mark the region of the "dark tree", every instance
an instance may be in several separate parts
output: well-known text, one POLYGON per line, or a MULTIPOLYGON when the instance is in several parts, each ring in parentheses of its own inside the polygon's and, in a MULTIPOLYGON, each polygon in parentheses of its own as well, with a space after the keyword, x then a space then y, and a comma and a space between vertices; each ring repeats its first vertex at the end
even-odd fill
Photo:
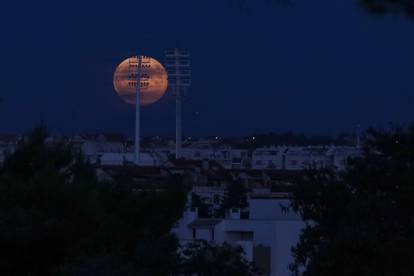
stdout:
POLYGON ((407 129, 395 128, 389 132, 373 130, 367 132, 363 158, 350 161, 348 172, 340 176, 327 170, 309 174, 297 187, 292 205, 295 210, 299 212, 307 223, 307 226, 301 234, 299 243, 293 250, 295 260, 292 266, 293 275, 323 276, 328 275, 367 275, 414 275, 414 255, 412 251, 414 243, 414 126, 407 129))
POLYGON ((208 243, 204 241, 197 241, 199 242, 192 243, 182 249, 183 258, 180 267, 180 275, 194 275, 207 276, 226 275, 249 276, 255 275, 253 267, 250 263, 246 262, 244 258, 244 254, 242 248, 238 247, 234 247, 225 243, 221 246, 208 243))
POLYGON ((211 206, 203 201, 201 197, 195 193, 192 193, 191 196, 191 207, 195 207, 198 208, 198 216, 202 218, 209 218, 213 215, 212 214, 211 206))
POLYGON ((370 12, 377 14, 384 14, 389 13, 400 14, 404 14, 413 19, 414 19, 414 0, 360 0, 363 6, 370 12))
POLYGON ((0 256, 0 275, 57 275, 61 274, 74 275, 126 275, 143 271, 151 271, 156 275, 165 275, 166 271, 171 271, 176 255, 177 245, 175 239, 167 235, 171 228, 181 215, 185 203, 186 193, 179 178, 173 177, 168 185, 161 190, 139 194, 117 188, 116 183, 98 183, 94 169, 80 156, 74 155, 72 150, 68 145, 62 144, 48 145, 45 141, 47 130, 43 125, 35 129, 26 141, 21 144, 16 152, 6 160, 4 165, 0 170, 0 256))
POLYGON ((247 187, 242 183, 239 181, 232 181, 226 188, 224 196, 222 200, 219 208, 216 212, 215 216, 218 217, 223 217, 225 214, 226 210, 228 210, 232 208, 236 208, 243 209, 247 207, 248 207, 247 195, 248 191, 247 187))
MULTIPOLYGON (((382 15, 387 14, 402 14, 414 20, 414 0, 358 0, 359 4, 367 11, 372 14, 382 15)), ((243 11, 250 12, 253 10, 252 5, 256 2, 252 0, 228 0, 230 4, 236 3, 238 8, 243 11)), ((300 4, 301 0, 263 0, 269 3, 273 3, 282 6, 288 6, 290 7, 294 4, 300 4)))

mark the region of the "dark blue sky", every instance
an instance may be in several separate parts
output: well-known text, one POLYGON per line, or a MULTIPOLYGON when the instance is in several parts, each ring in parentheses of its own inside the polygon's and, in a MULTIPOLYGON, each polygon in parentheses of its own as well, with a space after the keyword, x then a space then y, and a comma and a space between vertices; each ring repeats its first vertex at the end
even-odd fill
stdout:
MULTIPOLYGON (((0 80, 1 84, 0 93, 4 100, 0 107, 0 132, 23 132, 42 119, 56 133, 75 133, 87 131, 116 131, 132 134, 134 115, 133 107, 126 104, 117 97, 112 86, 112 74, 117 64, 130 55, 139 54, 149 55, 163 61, 163 49, 177 46, 189 48, 192 52, 193 68, 193 85, 184 103, 184 133, 190 135, 235 135, 274 131, 283 132, 290 130, 312 134, 334 134, 340 131, 352 131, 358 123, 363 127, 386 125, 389 121, 404 123, 411 121, 414 115, 414 23, 405 18, 372 16, 365 13, 354 0, 297 0, 295 6, 285 7, 270 4, 266 1, 252 0, 251 12, 241 11, 229 0, 153 0, 39 1, 28 0, 24 1, 1 1, 0 12, 0 80)), ((169 90, 161 101, 143 110, 143 134, 174 134, 174 99, 169 90)))

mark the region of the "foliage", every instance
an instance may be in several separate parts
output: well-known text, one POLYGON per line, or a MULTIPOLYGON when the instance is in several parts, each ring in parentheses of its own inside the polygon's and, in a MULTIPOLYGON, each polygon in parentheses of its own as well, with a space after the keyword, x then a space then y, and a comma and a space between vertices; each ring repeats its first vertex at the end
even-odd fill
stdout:
POLYGON ((376 14, 395 13, 400 14, 400 13, 404 14, 413 19, 414 19, 414 0, 360 0, 362 5, 370 12, 376 14))
POLYGON ((307 222, 307 226, 301 234, 299 243, 293 250, 295 260, 291 268, 295 275, 321 276, 328 275, 414 275, 414 257, 412 250, 414 242, 414 166, 414 126, 407 129, 395 128, 389 131, 368 130, 363 158, 350 161, 348 171, 340 176, 329 171, 321 171, 309 174, 297 187, 292 206, 307 222))
MULTIPOLYGON (((387 14, 402 14, 406 16, 411 19, 414 19, 414 0, 358 0, 361 6, 368 12, 372 14, 382 15, 387 14)), ((239 10, 249 13, 252 13, 253 7, 252 7, 255 1, 251 0, 229 0, 229 4, 236 4, 239 10)), ((279 6, 287 7, 291 7, 300 2, 299 0, 265 0, 265 2, 270 3, 276 4, 279 6)))
POLYGON ((198 210, 198 216, 201 218, 211 218, 212 216, 211 206, 203 201, 201 197, 197 194, 196 193, 192 193, 191 196, 191 207, 196 207, 198 210))
POLYGON ((174 238, 168 237, 169 231, 181 214, 185 201, 186 195, 179 178, 173 178, 164 192, 148 192, 144 194, 136 194, 120 189, 113 183, 104 184, 97 181, 94 170, 81 156, 74 155, 70 147, 64 144, 48 145, 45 141, 47 130, 41 125, 33 131, 30 136, 6 162, 0 171, 0 251, 0 267, 2 275, 55 275, 60 271, 66 272, 71 271, 78 275, 84 275, 77 270, 92 271, 108 270, 118 271, 123 275, 126 270, 137 271, 150 270, 155 267, 160 271, 170 270, 171 260, 176 253, 174 238), (161 250, 142 250, 149 247, 161 250))
POLYGON ((248 207, 247 195, 248 191, 248 190, 244 184, 239 181, 232 181, 226 188, 224 196, 222 200, 219 208, 216 212, 215 216, 218 217, 224 217, 226 210, 231 210, 229 209, 236 208, 243 209, 247 207, 248 207))
POLYGON ((188 244, 182 251, 183 257, 181 265, 180 274, 185 275, 213 276, 220 275, 230 275, 247 276, 254 275, 254 270, 252 265, 244 260, 243 255, 243 251, 241 247, 234 247, 226 243, 220 246, 218 245, 210 244, 204 241, 198 241, 188 244))

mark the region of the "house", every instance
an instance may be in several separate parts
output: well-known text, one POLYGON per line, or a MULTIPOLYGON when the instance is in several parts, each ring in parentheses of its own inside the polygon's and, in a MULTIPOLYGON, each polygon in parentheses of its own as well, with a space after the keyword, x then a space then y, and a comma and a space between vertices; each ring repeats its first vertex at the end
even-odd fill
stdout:
MULTIPOLYGON (((133 164, 135 160, 135 156, 134 153, 120 153, 104 152, 102 153, 98 153, 96 157, 98 164, 105 165, 118 165, 118 166, 126 164, 133 164)), ((150 152, 141 152, 139 159, 139 166, 161 166, 164 160, 161 160, 155 155, 150 152)))
POLYGON ((132 142, 125 136, 121 134, 107 133, 102 134, 83 134, 74 136, 70 139, 70 143, 73 145, 74 149, 80 152, 93 164, 98 162, 101 155, 105 153, 123 153, 132 152, 132 142))
POLYGON ((288 147, 284 155, 284 169, 289 170, 301 170, 311 168, 319 168, 317 169, 329 167, 330 163, 330 159, 327 155, 327 148, 323 146, 310 146, 306 147, 288 147))
POLYGON ((361 149, 357 147, 345 146, 288 146, 290 147, 282 146, 255 149, 252 153, 252 169, 261 170, 279 170, 298 171, 306 169, 315 168, 319 169, 324 168, 332 168, 338 170, 344 170, 348 158, 358 157, 361 153, 361 149))
POLYGON ((221 164, 224 168, 228 169, 237 168, 245 168, 249 166, 250 162, 249 154, 248 150, 242 149, 233 149, 230 147, 213 147, 209 145, 197 145, 197 147, 192 146, 190 147, 186 147, 182 149, 182 158, 189 160, 205 160, 203 159, 213 160, 221 164))
POLYGON ((258 148, 253 151, 252 156, 252 169, 284 169, 284 155, 287 148, 282 146, 274 147, 262 148, 258 148))
POLYGON ((176 235, 180 242, 183 244, 202 239, 208 242, 220 244, 226 242, 236 246, 241 246, 244 251, 246 260, 254 262, 264 275, 275 276, 290 276, 288 267, 292 260, 291 249, 298 241, 300 232, 305 225, 300 216, 291 211, 287 211, 283 206, 289 205, 289 199, 285 196, 268 194, 257 196, 252 195, 249 200, 249 217, 243 217, 240 209, 229 209, 224 219, 216 218, 199 218, 197 208, 187 208, 184 212, 181 219, 177 222, 171 232, 176 235))

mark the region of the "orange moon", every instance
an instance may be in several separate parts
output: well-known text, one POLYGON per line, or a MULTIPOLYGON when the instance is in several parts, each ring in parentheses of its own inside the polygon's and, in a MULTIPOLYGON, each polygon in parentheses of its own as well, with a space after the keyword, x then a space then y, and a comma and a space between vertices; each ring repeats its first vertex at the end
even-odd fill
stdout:
MULTIPOLYGON (((147 105, 157 102, 166 92, 168 85, 168 76, 166 71, 160 62, 150 57, 142 56, 141 75, 140 83, 141 87, 140 94, 140 106, 147 105)), ((116 93, 126 102, 130 104, 135 104, 136 102, 137 75, 138 63, 138 57, 130 57, 121 62, 116 69, 113 78, 113 83, 116 93)))

